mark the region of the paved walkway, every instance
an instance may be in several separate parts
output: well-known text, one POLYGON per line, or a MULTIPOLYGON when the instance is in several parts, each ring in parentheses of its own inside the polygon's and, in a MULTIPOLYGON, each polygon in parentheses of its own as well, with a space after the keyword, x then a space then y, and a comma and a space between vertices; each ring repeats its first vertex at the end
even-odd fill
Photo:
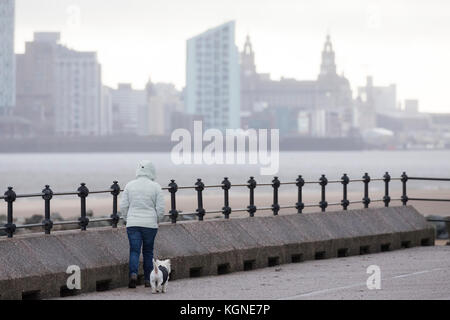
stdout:
POLYGON ((176 280, 170 283, 166 294, 151 294, 150 290, 141 286, 136 289, 122 288, 104 292, 85 294, 63 299, 129 299, 133 300, 144 299, 262 299, 446 299, 450 300, 450 246, 437 246, 433 247, 421 247, 368 255, 312 261, 290 264, 244 272, 233 273, 226 275, 176 280), (366 283, 369 276, 366 272, 369 265, 378 265, 381 270, 381 290, 368 290, 366 283))

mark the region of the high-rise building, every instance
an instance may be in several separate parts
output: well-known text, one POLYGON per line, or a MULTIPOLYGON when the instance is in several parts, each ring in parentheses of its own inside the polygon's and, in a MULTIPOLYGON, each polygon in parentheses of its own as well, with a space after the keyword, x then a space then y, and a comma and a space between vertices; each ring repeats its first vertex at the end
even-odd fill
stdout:
POLYGON ((188 40, 187 45, 186 86, 186 111, 191 114, 195 114, 203 116, 204 128, 215 128, 223 130, 229 128, 240 128, 240 83, 239 60, 238 50, 235 44, 235 22, 232 21, 211 29, 188 40))
POLYGON ((59 41, 60 33, 46 32, 44 33, 35 33, 33 41, 25 43, 25 53, 16 55, 16 64, 17 68, 16 77, 16 114, 32 121, 34 132, 40 135, 50 135, 54 134, 55 128, 56 90, 56 58, 58 54, 59 41))
POLYGON ((378 113, 389 113, 397 111, 397 105, 396 86, 395 84, 391 84, 387 86, 375 86, 373 82, 373 78, 369 75, 366 80, 366 86, 358 88, 358 94, 362 99, 363 101, 367 101, 375 110, 378 113))
POLYGON ((400 110, 396 108, 396 85, 392 84, 388 86, 375 86, 372 77, 368 76, 366 79, 366 85, 363 87, 358 87, 358 95, 356 99, 356 121, 361 133, 378 127, 393 130, 397 130, 399 126, 396 122, 396 119, 392 120, 391 116, 396 117, 400 116, 400 110))
POLYGON ((59 43, 60 34, 56 32, 39 32, 34 34, 34 41, 26 43, 25 53, 17 56, 17 105, 18 115, 32 120, 36 131, 40 133, 74 136, 83 135, 97 135, 101 134, 100 123, 100 117, 102 97, 101 67, 97 60, 97 54, 93 52, 81 52, 70 49, 59 43))
POLYGON ((141 89, 142 90, 133 89, 131 83, 119 83, 117 89, 112 90, 111 94, 112 100, 113 120, 114 134, 141 135, 145 135, 145 131, 142 127, 145 123, 147 104, 146 91, 141 89))
POLYGON ((147 125, 148 126, 147 131, 149 135, 170 135, 172 128, 172 114, 182 114, 184 110, 181 98, 181 92, 177 90, 173 84, 169 83, 152 83, 150 79, 146 86, 148 106, 147 125))
POLYGON ((113 123, 112 100, 112 91, 113 89, 107 86, 102 86, 102 99, 100 113, 100 135, 105 136, 113 134, 113 123))
POLYGON ((15 105, 15 65, 14 42, 15 3, 14 0, 1 0, 0 3, 0 115, 10 114, 12 109, 15 105))
POLYGON ((100 135, 100 115, 102 87, 101 78, 101 67, 97 60, 97 54, 94 52, 81 52, 73 50, 60 46, 56 61, 56 87, 55 130, 56 134, 69 135, 100 135))
POLYGON ((183 110, 181 98, 181 93, 177 91, 174 85, 169 83, 153 83, 150 79, 144 89, 133 89, 132 85, 128 83, 119 83, 117 89, 109 89, 109 93, 111 97, 113 130, 113 134, 117 134, 147 136, 151 135, 158 136, 169 134, 171 117, 171 113, 177 111, 179 112, 183 110))
POLYGON ((163 97, 159 96, 155 87, 150 78, 146 85, 146 93, 148 108, 148 112, 145 117, 147 126, 146 129, 149 135, 164 135, 165 131, 164 101, 163 97))
POLYGON ((404 111, 408 113, 418 113, 419 111, 419 100, 415 99, 406 99, 404 102, 404 111))

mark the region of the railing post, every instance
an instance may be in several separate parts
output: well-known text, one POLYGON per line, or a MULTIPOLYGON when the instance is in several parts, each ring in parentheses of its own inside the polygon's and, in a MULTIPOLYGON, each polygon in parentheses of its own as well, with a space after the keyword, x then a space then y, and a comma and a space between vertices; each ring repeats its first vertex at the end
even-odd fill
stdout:
POLYGON ((178 212, 176 209, 176 193, 178 189, 178 187, 174 180, 172 179, 170 184, 168 185, 169 187, 168 191, 170 192, 171 196, 171 209, 169 213, 170 213, 171 222, 174 224, 175 224, 178 216, 178 212))
POLYGON ((301 214, 303 209, 304 209, 304 204, 302 200, 302 189, 305 183, 305 182, 301 175, 300 174, 296 180, 296 185, 298 188, 298 201, 296 204, 296 208, 298 213, 301 214))
POLYGON ((229 219, 229 215, 231 214, 231 208, 229 205, 229 189, 231 188, 231 184, 227 177, 226 176, 222 182, 222 188, 224 191, 224 207, 222 208, 222 212, 224 216, 225 219, 229 219))
POLYGON ((8 187, 8 189, 4 194, 5 198, 4 199, 6 203, 7 201, 7 222, 5 225, 7 236, 8 238, 12 238, 16 230, 16 226, 13 222, 13 203, 16 199, 16 194, 13 190, 13 187, 8 187))
POLYGON ((326 208, 327 208, 328 204, 326 201, 326 191, 325 189, 328 182, 328 181, 324 174, 323 174, 319 180, 319 183, 321 187, 321 200, 319 203, 319 207, 320 207, 322 212, 325 212, 326 208))
POLYGON ((389 183, 391 179, 391 177, 387 171, 383 177, 383 178, 385 185, 385 194, 383 198, 383 201, 385 205, 385 207, 389 207, 389 202, 390 204, 391 199, 389 195, 389 183))
POLYGON ((402 189, 402 193, 401 200, 404 206, 406 206, 408 201, 407 190, 406 184, 408 180, 408 177, 404 171, 402 175, 401 174, 402 189))
POLYGON ((364 204, 364 208, 368 208, 369 206, 370 201, 369 194, 369 187, 370 177, 367 172, 366 174, 362 177, 363 178, 364 188, 364 198, 362 199, 364 204))
POLYGON ((113 181, 113 184, 110 188, 112 189, 111 193, 113 196, 113 211, 111 215, 110 215, 112 226, 113 228, 117 228, 118 223, 120 219, 119 215, 118 214, 118 196, 120 193, 120 186, 118 185, 118 181, 113 181))
POLYGON ((273 202, 272 207, 273 215, 277 216, 280 209, 280 207, 278 199, 278 190, 280 186, 280 182, 278 178, 279 177, 274 177, 273 181, 272 179, 273 195, 273 202))
POLYGON ((50 185, 45 185, 45 187, 42 191, 43 195, 42 196, 45 202, 45 217, 43 222, 43 226, 45 231, 45 234, 50 234, 53 226, 53 223, 50 217, 50 201, 53 197, 53 193, 49 186, 50 185))
POLYGON ((89 218, 86 217, 86 198, 89 194, 89 190, 85 185, 85 183, 81 183, 81 186, 77 189, 79 198, 80 196, 81 202, 81 206, 80 204, 81 212, 81 217, 77 220, 79 220, 79 225, 82 231, 85 231, 87 226, 89 222, 89 218))
POLYGON ((249 206, 247 206, 247 212, 248 212, 250 217, 254 217, 254 215, 257 209, 255 205, 254 204, 254 190, 256 187, 257 183, 253 176, 246 182, 248 183, 247 187, 248 187, 250 191, 249 194, 249 206))
POLYGON ((197 179, 197 181, 195 184, 195 190, 197 191, 198 209, 196 210, 197 212, 198 217, 199 221, 203 221, 203 218, 205 214, 205 211, 203 207, 203 203, 202 192, 204 189, 204 183, 200 180, 202 179, 197 179))
POLYGON ((347 174, 345 172, 341 178, 341 182, 343 186, 343 199, 341 202, 341 204, 343 208, 343 210, 346 210, 350 203, 348 199, 347 187, 350 181, 350 180, 347 174))

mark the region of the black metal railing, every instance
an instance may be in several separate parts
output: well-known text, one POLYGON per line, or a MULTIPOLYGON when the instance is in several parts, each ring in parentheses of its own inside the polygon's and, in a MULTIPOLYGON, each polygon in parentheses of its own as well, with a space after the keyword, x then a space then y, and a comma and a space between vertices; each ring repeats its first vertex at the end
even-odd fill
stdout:
MULTIPOLYGON (((170 210, 164 215, 169 217, 172 223, 176 223, 180 215, 196 215, 199 221, 203 221, 206 214, 216 214, 221 213, 225 219, 229 219, 233 212, 247 212, 251 218, 258 211, 272 210, 273 215, 277 215, 281 209, 296 209, 300 215, 305 208, 319 207, 323 213, 330 206, 340 206, 346 211, 351 204, 361 204, 367 209, 371 203, 383 202, 385 207, 389 207, 391 201, 400 201, 404 206, 410 201, 450 201, 450 199, 423 198, 407 197, 407 182, 411 180, 434 181, 450 181, 450 178, 408 177, 405 172, 398 178, 392 178, 387 171, 382 178, 373 179, 366 173, 359 179, 350 179, 346 173, 338 180, 328 180, 324 174, 317 181, 305 181, 300 174, 294 182, 281 182, 277 176, 269 183, 258 184, 254 177, 250 177, 246 184, 238 184, 232 185, 227 176, 219 185, 205 185, 200 178, 193 186, 178 186, 174 179, 165 187, 161 188, 170 192, 170 210), (177 192, 183 189, 194 189, 197 193, 197 209, 193 212, 182 212, 177 210, 176 199, 177 192), (223 208, 209 211, 204 208, 203 195, 204 189, 221 188, 224 193, 223 208), (229 192, 231 188, 244 187, 249 189, 249 205, 245 208, 232 209, 229 204, 229 192), (273 190, 273 202, 271 206, 258 208, 255 204, 255 189, 259 186, 270 186, 273 190), (279 205, 278 192, 281 185, 295 185, 297 189, 297 203, 290 205, 279 205), (318 184, 321 189, 319 203, 303 203, 303 188, 308 184, 318 184), (326 187, 330 184, 342 184, 342 200, 338 202, 328 203, 326 196, 326 187), (363 183, 364 194, 362 200, 349 200, 347 188, 350 183, 363 183), (374 182, 384 182, 384 196, 380 199, 371 199, 369 195, 369 185, 374 182), (402 185, 401 198, 391 198, 389 185, 393 181, 400 181, 402 185)), ((50 234, 52 229, 56 225, 70 225, 77 224, 82 231, 86 230, 90 222, 110 222, 112 227, 116 228, 121 218, 118 211, 118 196, 122 190, 115 180, 108 190, 90 191, 85 183, 81 183, 76 192, 53 192, 47 184, 41 193, 29 194, 16 194, 10 186, 1 198, 7 203, 7 223, 0 230, 5 232, 9 238, 13 237, 16 230, 23 228, 42 227, 46 235, 50 234), (18 198, 32 198, 35 197, 42 197, 44 201, 44 218, 43 223, 19 225, 14 225, 13 205, 18 198), (80 216, 77 221, 60 221, 52 222, 51 217, 51 200, 56 196, 66 196, 69 195, 77 195, 80 199, 80 216), (86 209, 86 200, 89 194, 101 194, 109 193, 113 196, 112 213, 109 218, 88 219, 86 209)))

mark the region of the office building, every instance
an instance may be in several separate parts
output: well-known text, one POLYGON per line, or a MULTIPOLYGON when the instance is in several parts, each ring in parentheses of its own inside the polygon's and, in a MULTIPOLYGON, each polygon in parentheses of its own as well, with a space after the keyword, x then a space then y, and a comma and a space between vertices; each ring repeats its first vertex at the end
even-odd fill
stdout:
POLYGON ((145 111, 148 107, 146 95, 146 90, 140 89, 133 89, 131 83, 119 83, 117 89, 112 90, 111 94, 112 96, 113 124, 115 134, 138 135, 146 135, 142 128, 143 124, 145 124, 145 111))
POLYGON ((87 135, 99 135, 101 131, 100 126, 100 117, 102 97, 101 67, 97 60, 97 54, 93 52, 80 52, 66 47, 59 43, 61 35, 57 32, 36 32, 34 36, 34 40, 25 44, 25 53, 17 55, 17 114, 32 121, 34 131, 39 134, 72 136, 87 135))
POLYGON ((366 80, 366 86, 358 88, 358 96, 361 97, 363 101, 367 101, 375 110, 375 112, 380 113, 390 113, 398 111, 397 108, 397 101, 396 86, 395 84, 391 84, 387 86, 374 86, 373 76, 368 76, 366 80))

